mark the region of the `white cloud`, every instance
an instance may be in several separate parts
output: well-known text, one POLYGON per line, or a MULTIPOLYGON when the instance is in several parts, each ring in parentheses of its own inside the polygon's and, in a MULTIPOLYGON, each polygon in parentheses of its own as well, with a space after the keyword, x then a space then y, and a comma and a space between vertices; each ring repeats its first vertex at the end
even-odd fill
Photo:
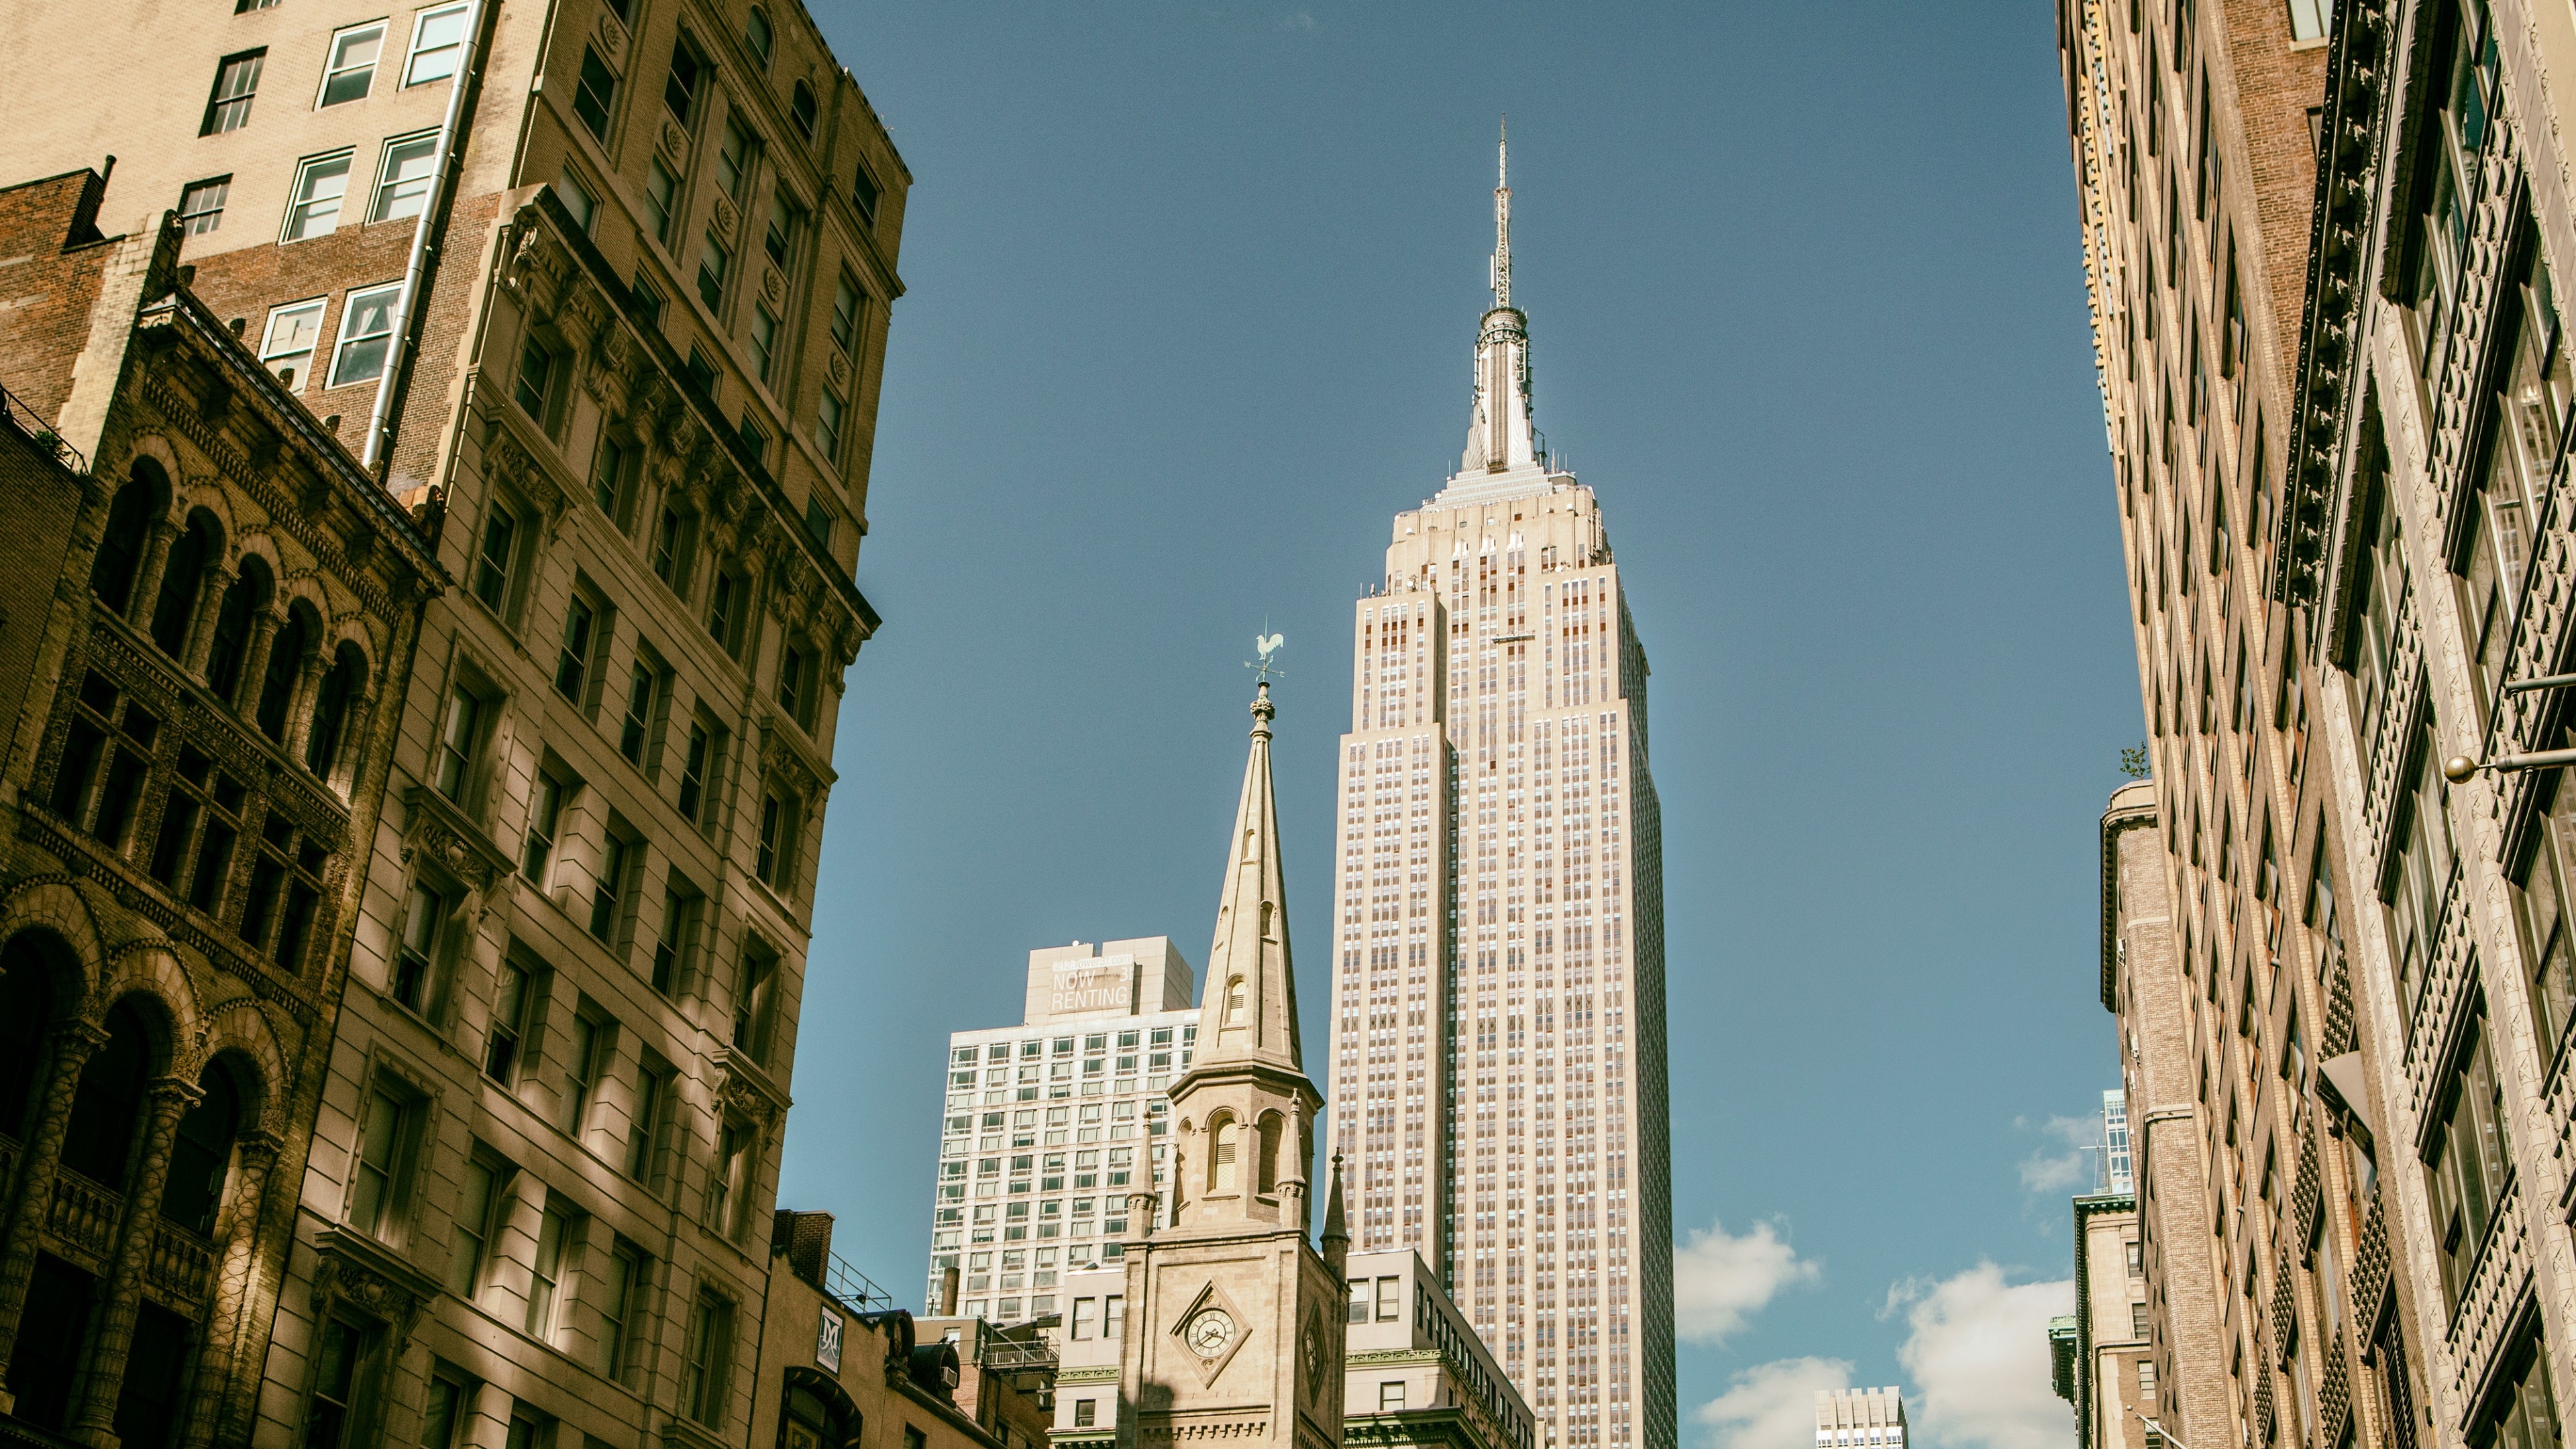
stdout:
MULTIPOLYGON (((2063 1152, 2042 1148, 2023 1159, 2018 1168, 2024 1190, 2041 1195, 2091 1191, 2099 1180, 2103 1128, 2100 1118, 2049 1117, 2041 1131, 2064 1146, 2063 1152)), ((2017 1121, 2016 1125, 2027 1128, 2027 1121, 2017 1121)))
POLYGON ((1908 1415, 1929 1441, 1956 1449, 2059 1449, 2068 1439, 2070 1409, 2053 1392, 2046 1331, 2049 1318, 2074 1309, 2072 1279, 2010 1285, 1998 1265, 1985 1262, 1943 1280, 1908 1279, 1891 1287, 1884 1312, 1906 1311, 1910 1332, 1897 1354, 1916 1389, 1908 1415))
POLYGON ((1713 1449, 1774 1449, 1812 1444, 1815 1421, 1814 1395, 1819 1391, 1850 1387, 1854 1365, 1846 1360, 1805 1357, 1763 1363, 1736 1375, 1728 1391, 1694 1411, 1694 1421, 1710 1428, 1709 1442, 1713 1449))
POLYGON ((1695 1230, 1675 1249, 1674 1280, 1675 1325, 1678 1336, 1686 1341, 1716 1344, 1737 1332, 1787 1284, 1815 1281, 1820 1268, 1814 1260, 1801 1260, 1770 1221, 1757 1222, 1745 1235, 1730 1235, 1714 1220, 1707 1230, 1695 1230))

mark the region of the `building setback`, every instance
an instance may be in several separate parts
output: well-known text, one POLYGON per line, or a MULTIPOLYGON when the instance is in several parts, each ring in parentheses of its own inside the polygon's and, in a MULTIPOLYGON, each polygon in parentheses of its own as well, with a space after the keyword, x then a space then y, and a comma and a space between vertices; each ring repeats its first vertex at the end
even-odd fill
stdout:
POLYGON ((1659 814, 1647 754, 1646 669, 1595 495, 1550 457, 1532 419, 1526 315, 1512 305, 1508 186, 1497 185, 1493 301, 1479 328, 1473 424, 1459 470, 1434 499, 1395 518, 1382 587, 1355 605, 1352 730, 1341 739, 1331 1133, 1347 1167, 1355 1251, 1410 1249, 1439 1268, 1455 1300, 1533 1408, 1542 1445, 1667 1447, 1675 1441, 1659 814))
MULTIPOLYGON (((176 278, 311 429, 424 519, 452 588, 424 610, 414 670, 376 705, 402 725, 348 860, 352 941, 338 1022, 306 1113, 313 1145, 276 1218, 257 1376, 222 1438, 308 1444, 742 1443, 754 1420, 752 1359, 842 672, 878 621, 852 582, 907 174, 877 119, 799 5, 715 0, 424 3, 389 11, 324 0, 175 9, 21 6, 12 40, 55 60, 0 94, 12 163, 42 172, 118 158, 99 205, 110 219, 180 214, 176 278)), ((251 653, 304 639, 285 587, 251 603, 251 653)), ((226 592, 254 574, 226 536, 218 568, 226 592)), ((72 1313, 44 1325, 77 1340, 72 1313)))
POLYGON ((1170 1156, 1167 1087, 1191 1063, 1199 1017, 1192 968, 1166 937, 1042 948, 1030 952, 1023 1024, 951 1034, 926 1303, 930 1313, 1014 1324, 1063 1312, 1058 1276, 1114 1264, 1121 1255, 1129 1191, 1166 1178, 1170 1156), (951 1272, 958 1274, 953 1302, 946 1295, 951 1272))
POLYGON ((2556 769, 2478 768, 2480 762, 2566 743, 2565 690, 2505 691, 2576 667, 2565 617, 2567 368, 2554 276, 2576 255, 2563 128, 2549 98, 2576 86, 2576 12, 2517 0, 2206 6, 2062 0, 2059 31, 2097 355, 2130 589, 2152 780, 2117 793, 2104 820, 2103 1004, 2117 1015, 2147 1284, 2154 1415, 2181 1443, 2553 1443, 2575 1374, 2576 1292, 2567 1219, 2571 955, 2561 932, 2566 822, 2576 808, 2556 769))

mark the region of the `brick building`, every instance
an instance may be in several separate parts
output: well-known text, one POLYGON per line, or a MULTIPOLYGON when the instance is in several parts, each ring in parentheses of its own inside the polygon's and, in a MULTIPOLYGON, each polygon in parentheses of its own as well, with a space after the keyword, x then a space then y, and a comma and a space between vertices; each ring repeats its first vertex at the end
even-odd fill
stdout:
POLYGON ((311 1129, 249 1417, 224 1421, 223 1441, 453 1445, 741 1443, 755 1421, 755 1340, 842 674, 878 620, 853 583, 907 173, 879 121, 800 6, 778 0, 583 0, 540 8, 439 0, 392 12, 321 0, 176 9, 29 6, 14 39, 57 60, 0 93, 16 166, 109 171, 98 204, 109 218, 178 213, 177 276, 323 439, 352 453, 394 503, 421 511, 453 588, 426 607, 378 811, 354 839, 348 985, 311 1129))
POLYGON ((2514 0, 2234 3, 2062 1, 2060 39, 2096 348, 2133 607, 2152 782, 2115 795, 2105 825, 2103 1002, 2118 1016, 2148 1292, 2153 1426, 2185 1443, 2558 1443, 2576 1314, 2576 1257, 2566 1217, 2576 1093, 2565 1051, 2576 981, 2561 921, 2570 795, 2545 751, 2564 742, 2570 649, 2564 607, 2567 369, 2551 266, 2576 248, 2563 132, 2549 98, 2576 84, 2576 12, 2514 0))
POLYGON ((357 467, 215 315, 179 286, 176 224, 106 237, 95 226, 101 178, 84 171, 0 190, 0 371, 8 421, 0 436, 0 695, 13 721, 0 772, 0 1253, 0 1441, 34 1430, 137 1446, 239 1441, 248 1430, 342 998, 367 846, 378 830, 398 713, 427 599, 444 584, 426 533, 357 467))

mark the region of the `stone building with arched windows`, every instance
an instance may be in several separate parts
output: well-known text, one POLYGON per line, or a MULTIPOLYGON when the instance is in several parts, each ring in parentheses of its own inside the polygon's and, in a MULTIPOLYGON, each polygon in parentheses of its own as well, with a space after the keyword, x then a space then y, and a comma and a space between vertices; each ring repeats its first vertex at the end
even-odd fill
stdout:
POLYGON ((95 222, 103 181, 86 171, 0 190, 0 253, 18 260, 0 310, 0 541, 0 858, 0 1440, 27 1426, 91 1444, 201 1445, 247 1438, 347 969, 351 922, 424 603, 444 582, 419 522, 390 500, 181 282, 178 226, 104 237, 95 222))

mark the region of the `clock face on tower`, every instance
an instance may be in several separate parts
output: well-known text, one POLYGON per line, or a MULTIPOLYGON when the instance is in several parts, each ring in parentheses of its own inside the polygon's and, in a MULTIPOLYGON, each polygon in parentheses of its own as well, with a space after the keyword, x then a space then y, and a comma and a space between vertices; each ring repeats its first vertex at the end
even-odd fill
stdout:
POLYGON ((1190 1319, 1185 1328, 1183 1339, 1192 1350, 1203 1358, 1214 1359, 1225 1353, 1237 1334, 1237 1327, 1230 1315, 1223 1308, 1211 1307, 1203 1310, 1190 1319))
POLYGON ((1320 1335, 1311 1322, 1303 1335, 1302 1351, 1310 1396, 1321 1386, 1324 1354, 1320 1335))

